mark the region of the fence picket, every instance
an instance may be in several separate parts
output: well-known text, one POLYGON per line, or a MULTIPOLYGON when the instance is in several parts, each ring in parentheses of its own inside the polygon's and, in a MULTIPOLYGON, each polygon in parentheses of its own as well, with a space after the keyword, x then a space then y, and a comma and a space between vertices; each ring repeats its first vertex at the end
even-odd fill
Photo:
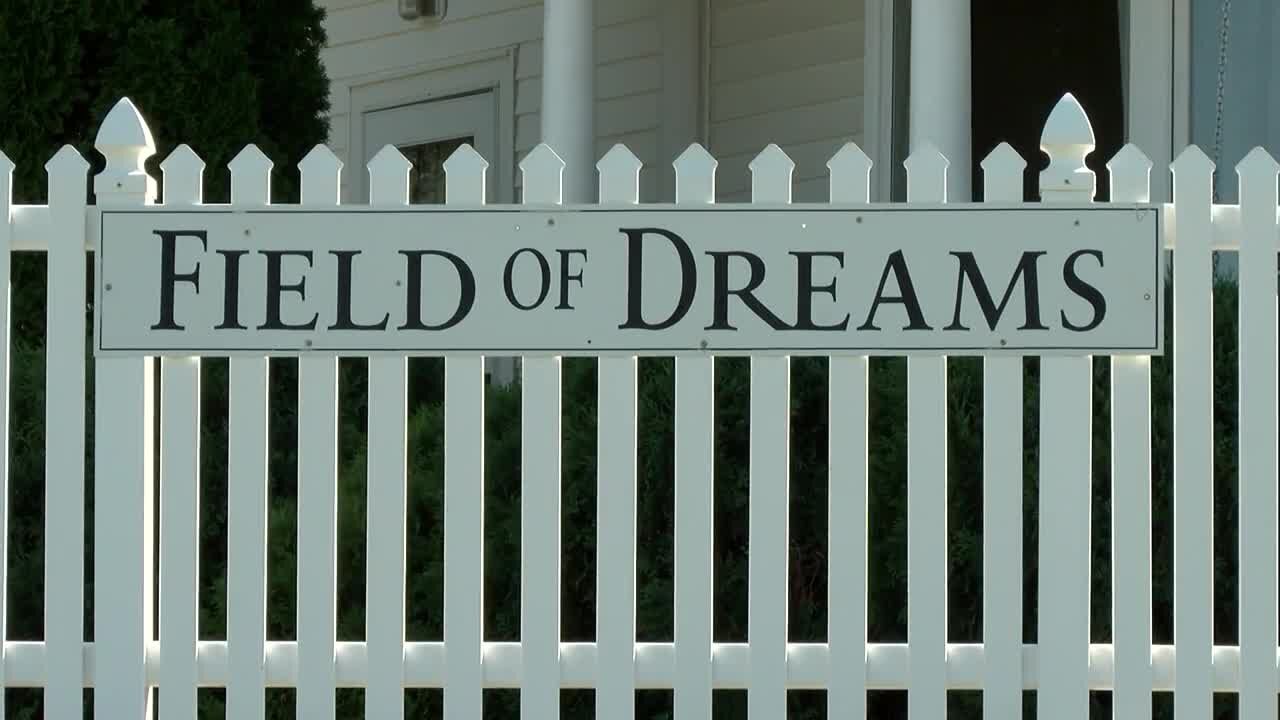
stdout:
MULTIPOLYGON (((444 712, 446 720, 466 720, 482 717, 483 683, 483 582, 484 528, 483 524, 485 385, 483 357, 450 356, 445 359, 445 397, 444 592, 446 677, 444 691, 444 712)), ((487 162, 469 145, 463 145, 446 160, 446 203, 453 205, 482 205, 485 201, 487 162)))
POLYGON ((45 717, 54 720, 83 718, 83 679, 84 551, 85 385, 85 259, 83 247, 85 231, 85 182, 88 164, 70 145, 63 147, 47 164, 51 222, 48 258, 46 368, 45 463, 46 497, 59 500, 47 504, 45 519, 45 636, 47 676, 45 690, 45 717))
POLYGON ((1176 661, 1174 712, 1177 720, 1210 717, 1213 704, 1212 644, 1213 640, 1213 371, 1212 302, 1210 237, 1212 233, 1211 196, 1213 164, 1199 148, 1191 145, 1172 164, 1178 231, 1178 240, 1173 272, 1173 327, 1174 441, 1174 642, 1176 661))
MULTIPOLYGON (((521 614, 522 677, 519 715, 530 720, 551 720, 560 716, 560 634, 561 396, 561 362, 558 356, 524 356, 523 363, 521 419, 521 517, 522 583, 521 614)), ((538 145, 521 163, 525 205, 559 205, 564 163, 548 145, 538 145)), ((530 227, 525 231, 543 230, 530 227)))
MULTIPOLYGON (((404 715, 404 662, 406 581, 407 419, 407 358, 402 355, 376 355, 368 358, 367 492, 368 496, 366 571, 366 631, 369 680, 365 695, 365 716, 400 720, 404 715)), ((408 206, 410 162, 394 146, 385 146, 369 163, 370 205, 408 206)))
MULTIPOLYGON (((199 357, 166 357, 161 360, 160 579, 160 636, 162 661, 160 670, 159 701, 166 717, 196 718, 199 556, 200 420, 200 379, 201 361, 199 357)), ((179 146, 161 164, 164 180, 164 205, 179 208, 201 204, 204 163, 188 145, 179 146)))
MULTIPOLYGON (((596 716, 631 720, 635 713, 636 565, 637 359, 633 356, 601 356, 598 361, 598 484, 597 553, 610 561, 597 564, 597 655, 596 716)), ((616 145, 598 164, 600 205, 633 205, 639 202, 639 175, 642 163, 624 146, 616 145)))
MULTIPOLYGON (((298 398, 297 623, 298 661, 297 718, 310 720, 335 717, 336 572, 337 434, 337 359, 333 354, 304 352, 298 362, 298 398)), ((341 162, 326 146, 316 146, 299 164, 302 182, 301 199, 302 205, 329 206, 338 204, 341 162)))
POLYGON ((8 563, 9 541, 9 483, 10 381, 11 347, 10 337, 11 253, 13 245, 12 205, 12 179, 15 166, 4 153, 0 151, 0 717, 6 717, 7 657, 8 606, 7 589, 9 585, 8 563))
MULTIPOLYGON (((907 428, 908 634, 910 678, 908 693, 908 716, 914 720, 943 717, 946 711, 946 641, 947 594, 946 451, 947 443, 946 358, 912 357, 907 359, 907 428)), ((906 161, 908 202, 937 202, 946 200, 947 159, 935 148, 927 145, 915 150, 906 161)))
MULTIPOLYGON (((864 720, 866 716, 867 617, 868 419, 868 356, 840 356, 829 357, 829 423, 828 442, 829 464, 828 527, 828 633, 830 680, 828 685, 827 716, 830 720, 864 720)), ((856 144, 848 143, 828 162, 831 203, 869 203, 871 160, 856 144)))
MULTIPOLYGON (((749 527, 748 578, 749 589, 748 636, 750 659, 750 685, 748 689, 748 719, 785 718, 787 665, 789 465, 790 361, 786 356, 752 355, 750 360, 749 527)), ((771 144, 750 163, 753 203, 790 203, 794 162, 776 145, 771 144)))
MULTIPOLYGON (((1022 716, 1023 517, 1023 359, 1019 357, 988 356, 983 359, 983 427, 994 430, 983 432, 983 501, 982 524, 983 558, 983 609, 984 679, 982 708, 984 720, 997 720, 1022 716)), ((1021 203, 1026 162, 1008 143, 1000 143, 981 163, 984 183, 983 197, 986 202, 1021 203)))
MULTIPOLYGON (((1113 716, 1139 720, 1152 717, 1151 605, 1151 393, 1150 356, 1113 356, 1111 360, 1112 550, 1112 619, 1115 675, 1113 697, 1113 716)), ((1111 180, 1111 199, 1116 202, 1149 202, 1150 160, 1134 145, 1126 145, 1108 164, 1111 180)), ((1164 300, 1152 297, 1154 304, 1164 300)))
POLYGON ((1277 717, 1277 709, 1277 375, 1277 305, 1276 251, 1277 163, 1265 150, 1258 146, 1237 165, 1242 233, 1239 260, 1239 513, 1239 609, 1240 679, 1239 717, 1248 720, 1277 717))
MULTIPOLYGON (((260 720, 265 716, 265 637, 268 462, 268 358, 231 357, 229 361, 228 448, 228 526, 227 595, 237 601, 228 604, 228 651, 230 672, 227 684, 227 717, 260 720)), ((231 204, 239 209, 269 205, 271 162, 255 145, 246 146, 228 165, 231 176, 231 204)))
MULTIPOLYGON (((712 697, 713 579, 714 357, 688 355, 675 358, 675 409, 674 604, 675 677, 673 683, 673 720, 704 720, 711 715, 712 697)), ((679 205, 701 205, 714 203, 717 161, 699 144, 691 144, 673 163, 676 177, 675 201, 679 205)))
MULTIPOLYGON (((1089 704, 1090 574, 1092 371, 1092 357, 1053 356, 1042 358, 1040 382, 1039 587, 1038 631, 1040 686, 1037 695, 1037 719, 1045 720, 1087 717, 1089 704)), ((1094 178, 1083 159, 1094 148, 1094 137, 1087 118, 1075 98, 1067 94, 1052 110, 1041 138, 1041 148, 1050 156, 1049 166, 1040 176, 1040 191, 1044 203, 1089 203, 1093 200, 1094 178)))
MULTIPOLYGON (((145 672, 146 645, 153 637, 153 511, 154 493, 153 464, 154 364, 152 358, 95 358, 95 371, 94 498, 94 651, 111 662, 95 663, 93 715, 97 718, 150 717, 152 695, 145 672)), ((93 181, 98 206, 140 206, 154 201, 154 182, 146 173, 144 163, 156 151, 148 129, 132 102, 124 98, 113 107, 101 125, 94 146, 105 158, 105 168, 93 181)))

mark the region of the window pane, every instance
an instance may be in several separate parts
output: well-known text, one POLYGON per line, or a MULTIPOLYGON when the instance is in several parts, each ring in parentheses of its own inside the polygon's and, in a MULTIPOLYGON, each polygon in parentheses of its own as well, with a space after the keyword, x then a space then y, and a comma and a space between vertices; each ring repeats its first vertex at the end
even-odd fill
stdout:
POLYGON ((412 164, 409 192, 411 204, 442 204, 445 200, 445 178, 444 163, 462 144, 474 144, 474 137, 461 137, 448 140, 404 146, 399 148, 412 164))

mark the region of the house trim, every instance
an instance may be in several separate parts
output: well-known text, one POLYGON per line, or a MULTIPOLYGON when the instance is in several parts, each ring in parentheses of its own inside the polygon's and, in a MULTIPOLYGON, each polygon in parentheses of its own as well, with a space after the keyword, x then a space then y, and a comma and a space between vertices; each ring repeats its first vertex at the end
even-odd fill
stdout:
POLYGON ((706 143, 706 127, 702 109, 707 90, 706 82, 708 53, 703 41, 707 18, 705 2, 662 2, 660 12, 662 43, 662 77, 658 168, 653 169, 659 176, 657 187, 660 198, 674 198, 675 180, 672 162, 694 141, 706 143))
POLYGON ((1173 0, 1169 3, 1155 3, 1131 0, 1127 4, 1127 81, 1125 87, 1126 141, 1139 147, 1152 160, 1151 197, 1152 202, 1171 202, 1172 183, 1168 169, 1174 157, 1189 144, 1190 132, 1190 13, 1189 0, 1173 0))
POLYGON ((895 3, 878 0, 866 0, 864 19, 865 36, 863 94, 863 134, 862 149, 873 161, 871 180, 871 200, 877 202, 890 200, 893 162, 894 76, 894 27, 895 3))
MULTIPOLYGON (((515 114, 514 110, 516 45, 483 52, 457 56, 449 59, 389 70, 353 79, 347 87, 349 114, 347 146, 351 165, 362 164, 365 156, 364 137, 364 117, 367 112, 482 91, 494 91, 497 110, 496 126, 497 130, 496 157, 486 159, 489 163, 490 202, 509 203, 514 199, 514 172, 515 114)), ((360 167, 348 177, 346 202, 363 201, 367 198, 367 173, 360 167)))

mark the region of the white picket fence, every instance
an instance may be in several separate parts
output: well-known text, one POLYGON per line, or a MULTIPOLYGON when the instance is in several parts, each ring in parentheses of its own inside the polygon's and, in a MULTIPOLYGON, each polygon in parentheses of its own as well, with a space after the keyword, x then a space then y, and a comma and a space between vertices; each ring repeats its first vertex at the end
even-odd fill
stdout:
MULTIPOLYGON (((195 717, 196 687, 226 687, 228 718, 262 718, 267 687, 296 687, 298 718, 333 718, 336 687, 364 687, 368 718, 403 717, 403 688, 443 688, 446 718, 480 719, 483 688, 519 688, 521 718, 558 718, 561 688, 594 688, 598 718, 632 718, 637 688, 673 688, 675 720, 709 719, 713 689, 746 688, 750 720, 783 719, 788 689, 826 689, 830 718, 865 718, 868 690, 906 689, 911 718, 944 718, 948 689, 980 689, 985 718, 1019 717, 1024 689, 1036 690, 1041 720, 1087 718, 1090 690, 1112 691, 1116 718, 1150 718, 1153 691, 1174 691, 1176 718, 1209 718, 1214 692, 1239 692, 1241 718, 1277 716, 1277 162, 1259 149, 1239 164, 1240 206, 1211 206, 1212 162, 1193 146, 1174 161, 1175 202, 1166 208, 1166 245, 1176 248, 1174 269, 1175 465, 1175 643, 1152 645, 1150 358, 1112 356, 1113 643, 1090 644, 1091 358, 1054 356, 1041 362, 1039 548, 1022 548, 1023 371, 1017 358, 986 358, 984 375, 983 644, 947 643, 946 358, 909 359, 908 636, 906 644, 867 643, 868 482, 868 357, 830 359, 829 629, 827 643, 788 642, 788 358, 752 357, 750 397, 749 642, 712 641, 713 358, 693 355, 676 359, 674 643, 636 643, 636 359, 603 357, 600 364, 597 642, 560 642, 560 360, 528 356, 523 364, 521 642, 482 641, 483 367, 479 357, 446 360, 445 587, 443 642, 405 642, 406 359, 373 357, 369 371, 367 636, 364 642, 335 642, 336 358, 306 353, 299 368, 297 642, 266 641, 267 359, 234 358, 230 365, 227 638, 197 640, 197 566, 199 357, 162 360, 163 403, 154 408, 150 359, 108 358, 96 361, 94 642, 83 643, 84 446, 76 433, 54 432, 85 420, 85 257, 93 248, 97 220, 84 195, 88 162, 68 146, 49 161, 49 204, 25 207, 10 202, 11 162, 0 158, 0 283, 8 284, 11 251, 48 252, 46 598, 44 641, 3 643, 0 674, 6 687, 43 687, 48 718, 81 718, 83 687, 94 688, 95 718, 149 717, 149 686, 158 686, 164 717, 195 717), (1240 646, 1213 645, 1211 250, 1240 251, 1240 646), (1039 644, 1022 643, 1023 552, 1039 552, 1039 644), (161 428, 159 487, 152 482, 152 417, 159 411, 161 428), (151 543, 153 493, 161 492, 160 546, 151 543), (158 609, 151 590, 155 553, 161 570, 158 609), (158 639, 151 631, 153 610, 161 613, 158 639)), ((96 141, 108 164, 93 182, 98 205, 142 205, 155 195, 142 163, 155 152, 148 129, 127 99, 110 112, 96 141)), ((1042 141, 1052 163, 1040 176, 1043 201, 1091 201, 1096 180, 1082 162, 1095 141, 1084 113, 1070 95, 1053 111, 1042 141)), ((230 163, 234 208, 268 205, 271 161, 250 145, 230 163)), ((677 204, 713 203, 716 161, 696 144, 675 161, 677 204)), ((850 144, 829 162, 831 202, 867 203, 871 160, 850 144)), ((1003 144, 982 161, 985 200, 1020 203, 1026 162, 1003 144)), ((200 204, 203 162, 184 145, 162 162, 165 205, 200 204)), ((559 203, 563 164, 549 148, 538 147, 521 163, 525 203, 559 203)), ((601 204, 636 204, 640 162, 619 146, 599 163, 601 204)), ((446 163, 448 203, 484 203, 486 162, 466 146, 446 163)), ((336 205, 342 164, 319 146, 302 163, 302 204, 336 205)), ((392 148, 369 163, 372 205, 407 205, 409 164, 392 148)), ((772 145, 751 164, 755 202, 789 202, 793 164, 772 145)), ((946 160, 927 147, 907 159, 909 203, 945 201, 946 160)), ((1147 202, 1150 162, 1129 145, 1108 163, 1114 201, 1147 202)), ((0 293, 0 345, 5 357, 0 406, 8 405, 9 299, 0 293)), ((9 441, 7 410, 0 443, 9 441)))

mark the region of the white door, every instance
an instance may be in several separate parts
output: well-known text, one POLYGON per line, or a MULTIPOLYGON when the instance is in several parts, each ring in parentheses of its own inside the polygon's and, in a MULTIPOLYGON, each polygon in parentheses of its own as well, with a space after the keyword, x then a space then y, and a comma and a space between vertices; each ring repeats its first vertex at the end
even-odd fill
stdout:
MULTIPOLYGON (((411 163, 409 196, 411 204, 437 204, 445 202, 445 176, 443 164, 460 145, 470 144, 492 165, 496 156, 497 109, 494 92, 486 91, 421 102, 368 112, 364 118, 364 165, 386 145, 396 146, 411 163)), ((486 371, 495 383, 506 386, 514 379, 518 365, 517 358, 485 358, 486 371)), ((368 200, 367 173, 361 172, 357 197, 368 200)), ((486 173, 489 197, 494 198, 494 172, 486 173)))
MULTIPOLYGON (((497 114, 495 98, 492 90, 476 93, 426 101, 368 112, 364 117, 363 160, 365 164, 387 144, 399 148, 414 166, 410 174, 410 203, 444 203, 444 179, 443 162, 462 144, 470 144, 492 165, 495 159, 497 114)), ((357 197, 368 201, 367 173, 361 172, 357 197)), ((494 173, 489 173, 489 196, 493 195, 492 180, 494 173)))

